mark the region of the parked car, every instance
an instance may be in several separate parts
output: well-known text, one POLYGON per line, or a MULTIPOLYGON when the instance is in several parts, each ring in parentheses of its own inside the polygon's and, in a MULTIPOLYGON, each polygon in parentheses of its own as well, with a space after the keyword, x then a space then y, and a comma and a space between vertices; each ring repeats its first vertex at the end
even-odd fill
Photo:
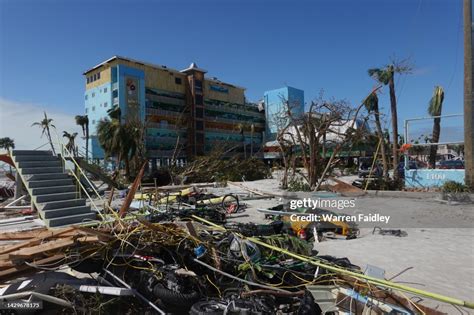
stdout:
POLYGON ((364 178, 370 175, 374 177, 381 177, 383 174, 383 169, 380 164, 377 161, 374 166, 374 168, 371 172, 371 168, 373 163, 373 158, 371 157, 363 157, 365 158, 360 158, 359 163, 358 175, 360 178, 364 178))
MULTIPOLYGON (((397 167, 397 171, 399 176, 399 178, 404 179, 405 177, 405 166, 404 162, 400 162, 397 167)), ((408 169, 418 169, 419 167, 418 163, 415 161, 409 161, 408 165, 408 169)))
POLYGON ((438 168, 441 169, 463 169, 465 168, 463 160, 447 160, 439 162, 439 164, 438 168))

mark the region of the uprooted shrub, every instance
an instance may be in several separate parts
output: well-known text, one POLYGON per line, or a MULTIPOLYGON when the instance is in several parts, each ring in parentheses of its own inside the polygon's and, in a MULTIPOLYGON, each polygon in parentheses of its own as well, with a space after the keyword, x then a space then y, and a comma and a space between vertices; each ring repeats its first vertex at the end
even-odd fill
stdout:
POLYGON ((290 191, 294 192, 299 191, 311 191, 310 187, 307 182, 303 178, 294 176, 288 182, 288 186, 287 190, 290 191))

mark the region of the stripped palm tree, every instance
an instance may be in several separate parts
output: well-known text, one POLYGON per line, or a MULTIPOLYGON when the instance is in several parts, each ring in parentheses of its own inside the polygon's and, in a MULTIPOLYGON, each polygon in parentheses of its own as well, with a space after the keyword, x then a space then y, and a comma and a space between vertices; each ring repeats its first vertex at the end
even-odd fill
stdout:
MULTIPOLYGON (((443 88, 439 86, 435 86, 433 95, 429 103, 428 112, 430 116, 434 117, 432 134, 431 141, 433 143, 438 143, 440 138, 440 134, 441 128, 440 124, 441 122, 441 117, 439 117, 442 112, 442 106, 444 99, 444 93, 443 88)), ((430 145, 429 164, 429 168, 435 168, 436 161, 437 145, 430 145)))
POLYGON ((51 147, 52 151, 55 156, 55 151, 51 136, 50 129, 55 127, 52 123, 53 119, 48 118, 48 117, 45 111, 44 113, 44 117, 41 121, 33 123, 32 126, 38 126, 42 128, 42 132, 41 137, 43 137, 43 135, 46 135, 51 147))
POLYGON ((85 156, 87 162, 88 159, 89 147, 89 120, 87 115, 76 115, 75 118, 76 124, 80 126, 81 126, 83 134, 86 144, 86 152, 85 156))
MULTIPOLYGON (((392 133, 393 132, 392 139, 392 143, 393 166, 395 170, 398 165, 398 125, 397 104, 395 90, 395 74, 409 73, 411 70, 410 66, 406 65, 402 62, 396 66, 395 62, 382 68, 373 68, 368 70, 368 74, 377 81, 385 85, 389 86, 390 101, 391 107, 392 133)), ((398 172, 394 172, 394 177, 398 179, 398 172)))
POLYGON ((78 134, 77 132, 71 133, 66 132, 68 131, 63 131, 63 137, 67 138, 68 140, 67 145, 66 143, 66 148, 69 152, 71 154, 75 157, 77 156, 77 148, 75 144, 75 139, 78 134))
POLYGON ((364 104, 368 112, 373 114, 375 119, 375 123, 380 144, 381 153, 382 157, 383 171, 385 177, 388 177, 388 163, 386 154, 385 149, 385 143, 384 134, 381 126, 378 99, 377 93, 374 91, 366 99, 364 104))

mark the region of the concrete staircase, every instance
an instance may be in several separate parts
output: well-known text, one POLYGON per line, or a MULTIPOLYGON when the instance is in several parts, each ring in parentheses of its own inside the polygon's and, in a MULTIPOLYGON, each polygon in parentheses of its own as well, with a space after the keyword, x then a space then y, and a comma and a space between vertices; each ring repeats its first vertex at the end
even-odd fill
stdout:
POLYGON ((97 219, 97 214, 91 210, 90 206, 86 204, 86 200, 81 198, 77 188, 71 177, 63 170, 62 161, 59 157, 54 156, 51 151, 23 150, 12 150, 12 159, 31 197, 33 203, 36 207, 42 219, 48 227, 56 227, 81 223, 97 219))

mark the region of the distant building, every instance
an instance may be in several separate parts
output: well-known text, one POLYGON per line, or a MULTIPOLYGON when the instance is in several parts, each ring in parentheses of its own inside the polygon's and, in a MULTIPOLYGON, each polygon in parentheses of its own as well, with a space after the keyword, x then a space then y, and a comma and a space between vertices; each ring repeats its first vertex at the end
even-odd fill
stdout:
POLYGON ((166 165, 172 155, 179 135, 180 148, 178 158, 184 160, 193 156, 206 154, 214 148, 224 144, 237 147, 236 152, 253 147, 255 152, 260 150, 265 126, 264 112, 259 110, 257 105, 247 103, 245 99, 244 88, 220 81, 216 78, 206 78, 206 71, 193 63, 187 68, 180 71, 159 65, 155 65, 118 56, 115 56, 84 72, 86 86, 85 95, 85 111, 89 118, 91 134, 90 146, 93 159, 104 159, 104 153, 97 140, 96 129, 99 121, 108 117, 107 111, 116 104, 121 108, 123 120, 136 119, 146 123, 146 153, 154 165, 166 165), (252 141, 254 146, 249 145, 252 141))
POLYGON ((284 112, 288 107, 283 103, 287 101, 292 113, 295 117, 304 114, 304 91, 291 87, 286 87, 264 92, 264 101, 266 125, 266 140, 269 141, 275 140, 278 129, 279 129, 278 122, 284 114, 284 112))

